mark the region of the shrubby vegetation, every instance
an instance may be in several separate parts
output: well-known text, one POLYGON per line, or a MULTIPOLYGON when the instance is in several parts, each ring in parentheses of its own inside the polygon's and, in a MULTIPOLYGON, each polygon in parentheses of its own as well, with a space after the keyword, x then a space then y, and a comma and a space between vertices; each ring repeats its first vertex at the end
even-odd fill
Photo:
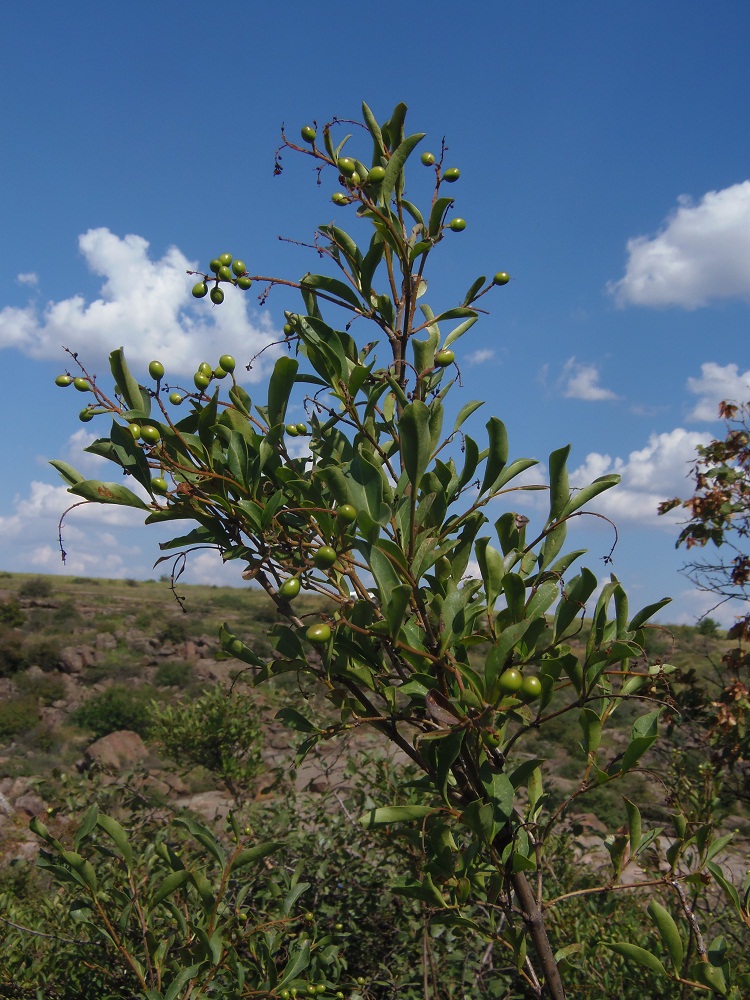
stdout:
MULTIPOLYGON (((262 280, 264 302, 278 284, 299 290, 303 311, 285 313, 285 353, 275 363, 266 401, 256 406, 235 379, 235 358, 198 364, 192 387, 173 385, 163 362, 154 361, 141 384, 118 349, 110 357, 115 389, 107 390, 71 351, 78 368, 57 380, 94 396, 80 417, 112 416, 110 431, 87 449, 119 466, 116 482, 87 480, 67 463, 54 462, 75 498, 142 508, 148 521, 191 520, 198 526, 161 547, 175 554, 174 577, 193 548, 209 546, 246 565, 245 575, 268 594, 268 653, 237 626, 221 628, 221 647, 276 693, 279 719, 299 734, 298 764, 353 733, 372 732, 405 763, 362 780, 339 803, 346 825, 314 812, 309 821, 319 846, 291 868, 276 861, 306 830, 293 831, 285 848, 251 816, 246 829, 235 816, 223 846, 214 832, 179 817, 137 843, 98 805, 61 838, 36 823, 48 873, 74 901, 79 940, 102 940, 122 981, 102 980, 99 990, 136 989, 146 998, 315 995, 548 997, 719 994, 738 1000, 750 974, 746 966, 748 903, 718 861, 731 838, 716 831, 715 796, 686 744, 672 773, 652 767, 665 715, 675 717, 672 683, 676 672, 650 623, 667 601, 633 612, 615 575, 599 591, 597 578, 566 545, 567 525, 618 478, 608 475, 573 493, 568 486, 566 445, 549 454, 549 483, 520 478, 536 461, 511 457, 505 425, 492 415, 477 441, 475 400, 454 408, 461 339, 479 318, 489 296, 510 281, 504 270, 472 281, 458 304, 426 305, 431 257, 467 225, 452 213, 459 170, 446 159, 446 146, 420 157, 430 188, 422 209, 406 197, 406 175, 424 135, 406 135, 403 104, 382 124, 365 104, 351 154, 337 122, 301 129, 302 145, 284 136, 282 150, 298 153, 339 184, 331 200, 366 232, 359 242, 337 225, 320 226, 314 249, 336 275, 307 273, 298 282, 258 276, 228 253, 215 257, 192 291, 216 304, 262 280), (571 863, 587 846, 565 815, 602 795, 619 796, 620 813, 607 813, 606 865, 571 863), (550 758, 536 751, 549 732, 553 753, 561 719, 581 745, 569 758, 571 784, 561 790, 550 758), (536 524, 516 509, 516 494, 544 490, 548 510, 536 524), (393 902, 384 928, 366 862, 388 878, 393 902), (315 902, 300 918, 295 894, 304 878, 315 902), (328 926, 343 902, 357 910, 350 941, 351 914, 328 926), (242 921, 247 893, 258 893, 258 906, 242 921), (304 406, 305 421, 287 422, 291 404, 304 406), (122 471, 148 495, 146 500, 122 483, 122 471), (345 885, 350 866, 365 896, 345 885), (292 442, 302 436, 310 450, 302 456, 292 442), (716 927, 721 905, 730 916, 716 927), (466 576, 472 560, 481 577, 466 576)), ((238 738, 218 712, 213 724, 219 744, 238 738)), ((188 762, 190 724, 170 752, 188 762)), ((228 760, 220 753, 201 762, 221 772, 228 760)), ((179 732, 178 712, 164 728, 179 732)))

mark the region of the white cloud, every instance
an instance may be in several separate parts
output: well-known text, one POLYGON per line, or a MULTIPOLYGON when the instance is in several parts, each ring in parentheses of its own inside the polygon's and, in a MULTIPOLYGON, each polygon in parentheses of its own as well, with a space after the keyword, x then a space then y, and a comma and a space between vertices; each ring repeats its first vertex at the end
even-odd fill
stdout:
POLYGON ((689 415, 689 420, 712 421, 718 419, 718 406, 721 401, 728 400, 740 403, 746 402, 750 396, 750 370, 741 373, 736 364, 721 365, 709 361, 701 366, 701 376, 697 378, 689 378, 687 384, 688 390, 700 398, 689 415))
POLYGON ((679 206, 655 237, 639 236, 627 242, 628 259, 625 276, 618 281, 609 283, 608 290, 615 295, 619 305, 640 305, 653 307, 676 306, 691 310, 706 305, 711 301, 732 298, 750 299, 750 179, 719 191, 709 191, 696 205, 687 195, 679 198, 679 206))
POLYGON ((565 363, 558 383, 562 388, 564 397, 591 401, 614 400, 620 398, 615 393, 599 385, 600 374, 596 366, 583 364, 576 361, 575 357, 571 357, 565 363))
MULTIPOLYGON (((14 347, 33 358, 64 358, 60 345, 79 351, 87 366, 101 365, 112 349, 123 345, 130 363, 141 369, 156 357, 163 361, 169 375, 191 376, 202 359, 213 361, 222 353, 234 354, 243 381, 258 381, 265 373, 263 364, 256 362, 251 373, 244 372, 244 365, 266 345, 280 338, 266 314, 249 316, 248 307, 253 301, 244 292, 232 291, 221 306, 213 307, 207 299, 194 300, 189 292, 196 279, 185 273, 197 266, 173 246, 158 261, 148 257, 149 243, 142 237, 133 234, 120 238, 105 228, 89 230, 79 237, 79 245, 89 270, 103 278, 99 298, 89 303, 80 295, 48 304, 41 310, 34 302, 23 308, 6 307, 0 311, 0 347, 14 347)), ((273 355, 269 350, 263 355, 266 365, 273 355)))
POLYGON ((16 278, 17 282, 24 285, 34 286, 38 285, 38 275, 33 272, 27 272, 25 273, 19 273, 16 278))
POLYGON ((591 508, 610 517, 617 522, 633 521, 652 526, 660 526, 673 530, 675 524, 682 516, 679 510, 661 517, 657 513, 658 504, 676 495, 684 495, 689 489, 687 477, 695 459, 697 445, 708 443, 709 435, 677 428, 669 432, 651 435, 648 444, 642 449, 631 452, 626 460, 618 457, 613 460, 609 455, 593 452, 588 454, 583 464, 570 474, 571 485, 581 488, 604 474, 617 472, 621 477, 620 485, 603 493, 592 502, 591 508))
POLYGON ((467 356, 466 361, 468 365, 481 365, 491 360, 495 357, 495 353, 494 349, 483 348, 485 349, 478 349, 472 352, 467 356))

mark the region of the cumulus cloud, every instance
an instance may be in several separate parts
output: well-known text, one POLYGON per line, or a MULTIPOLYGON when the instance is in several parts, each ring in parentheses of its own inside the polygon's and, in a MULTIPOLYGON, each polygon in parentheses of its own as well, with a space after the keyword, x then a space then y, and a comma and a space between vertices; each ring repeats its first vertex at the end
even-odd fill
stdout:
POLYGON ((599 385, 600 374, 596 366, 592 364, 583 364, 576 361, 575 357, 571 357, 564 365, 558 384, 562 387, 564 397, 592 401, 615 400, 620 398, 614 392, 599 385))
POLYGON ((630 453, 627 459, 594 452, 588 454, 584 462, 570 474, 571 486, 582 487, 604 474, 616 473, 621 476, 621 485, 598 496, 591 507, 617 521, 629 521, 674 530, 674 525, 682 516, 678 510, 661 517, 656 513, 659 503, 673 496, 684 494, 689 487, 686 478, 695 459, 697 445, 708 443, 709 435, 677 428, 668 432, 651 435, 645 447, 630 453))
POLYGON ((713 362, 706 362, 701 367, 701 375, 697 378, 690 377, 687 382, 688 391, 699 397, 695 406, 689 415, 689 419, 699 421, 712 421, 718 418, 718 404, 725 399, 739 403, 746 402, 750 396, 750 370, 741 373, 735 363, 722 366, 713 362))
POLYGON ((149 244, 143 237, 131 234, 121 238, 105 228, 91 229, 79 237, 79 246, 89 270, 103 279, 98 298, 88 303, 81 294, 40 307, 34 302, 22 308, 8 307, 0 310, 0 347, 13 347, 34 358, 62 358, 61 344, 82 352, 88 364, 101 363, 112 349, 122 345, 130 362, 140 368, 156 357, 162 359, 169 375, 192 376, 200 359, 229 352, 238 358, 238 373, 246 381, 257 381, 267 373, 259 361, 246 376, 244 365, 265 346, 279 338, 268 316, 250 312, 248 307, 253 301, 242 293, 228 294, 222 306, 213 308, 207 300, 194 300, 189 292, 195 280, 186 273, 198 266, 173 246, 158 260, 149 257, 149 244))
POLYGON ((32 286, 36 286, 38 283, 38 275, 32 271, 18 274, 16 279, 19 284, 32 286))
POLYGON ((485 349, 478 349, 472 352, 467 356, 466 360, 468 364, 473 366, 477 365, 481 365, 491 360, 495 357, 495 353, 494 349, 483 348, 485 349))
POLYGON ((750 300, 750 179, 719 191, 710 191, 696 204, 688 196, 680 196, 676 209, 656 237, 639 236, 627 242, 628 259, 625 276, 617 282, 610 282, 608 288, 621 306, 638 305, 654 307, 677 306, 691 310, 720 299, 739 298, 750 300))

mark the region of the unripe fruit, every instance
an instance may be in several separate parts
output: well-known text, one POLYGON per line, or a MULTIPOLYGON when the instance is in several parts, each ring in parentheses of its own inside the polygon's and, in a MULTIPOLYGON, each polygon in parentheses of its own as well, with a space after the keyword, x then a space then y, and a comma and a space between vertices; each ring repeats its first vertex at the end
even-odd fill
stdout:
POLYGON ((310 626, 306 631, 306 637, 309 642, 316 645, 324 645, 330 640, 332 632, 329 626, 324 623, 321 623, 310 626))
POLYGON ((165 369, 162 363, 158 361, 152 361, 149 365, 148 370, 151 377, 157 381, 163 377, 165 369))
POLYGON ((236 362, 234 357, 224 353, 219 359, 219 365, 225 372, 229 373, 233 372, 236 366, 236 362))
POLYGON ((213 287, 210 292, 210 298, 214 304, 221 304, 224 300, 224 291, 217 287, 213 287))
POLYGON ((222 265, 222 261, 220 259, 216 258, 211 260, 209 264, 209 268, 212 272, 216 274, 222 265))
POLYGON ((331 567, 337 559, 337 555, 334 549, 330 546, 325 545, 318 548, 313 558, 314 565, 320 569, 326 569, 331 567))
POLYGON ((154 445, 159 441, 161 436, 159 430, 151 425, 148 425, 141 428, 141 439, 148 444, 154 445))
POLYGON ((379 184, 384 180, 386 171, 382 166, 376 165, 371 168, 367 176, 367 182, 371 184, 379 184))
POLYGON ((506 272, 498 272, 493 279, 493 284, 498 285, 504 285, 508 283, 510 279, 510 275, 506 272))
POLYGON ((280 586, 278 594, 286 600, 292 600, 299 594, 301 587, 299 579, 296 577, 290 577, 280 586))
POLYGON ((347 177, 351 177, 356 170, 356 165, 353 159, 342 157, 337 162, 338 169, 343 176, 347 177))
POLYGON ((287 323, 283 327, 283 333, 287 336, 291 335, 294 331, 294 327, 291 324, 287 323))
POLYGON ((521 689, 523 682, 523 677, 520 671, 515 668, 510 668, 501 673, 498 683, 502 692, 515 693, 521 689))
POLYGON ((70 375, 66 374, 60 374, 55 380, 55 384, 60 387, 66 387, 72 384, 73 379, 70 375))
POLYGON ((533 701, 540 697, 542 690, 541 682, 537 676, 533 675, 528 675, 523 678, 521 689, 522 697, 527 701, 533 701))
POLYGON ((349 524, 354 522, 357 517, 357 512, 354 506, 350 504, 343 504, 337 508, 336 512, 339 519, 343 522, 349 524))
POLYGON ((435 157, 433 153, 429 152, 423 152, 421 156, 421 160, 422 164, 426 166, 430 166, 434 165, 435 161, 435 157))
POLYGON ((88 422, 93 419, 93 414, 87 408, 79 412, 79 420, 82 422, 88 422))
POLYGON ((307 425, 301 422, 296 424, 296 427, 298 434, 302 435, 307 433, 307 425))
POLYGON ((192 293, 193 297, 200 298, 204 297, 208 293, 208 288, 205 282, 202 281, 195 284, 192 289, 192 293))
POLYGON ((233 276, 232 271, 228 266, 222 265, 217 273, 217 277, 222 280, 227 281, 231 280, 233 276))
POLYGON ((448 366, 453 363, 455 359, 455 353, 451 350, 445 349, 436 353, 434 359, 434 364, 436 367, 443 368, 448 366))
POLYGON ((165 479, 161 477, 156 477, 151 480, 151 488, 153 492, 161 494, 166 494, 169 488, 165 479))
POLYGON ((299 432, 296 424, 287 424, 285 427, 285 431, 289 436, 294 437, 299 436, 299 432))
POLYGON ((207 362, 204 361, 199 364, 197 371, 207 376, 211 375, 213 370, 211 365, 207 362))
POLYGON ((131 423, 127 426, 133 438, 136 440, 141 436, 141 428, 139 424, 135 423, 131 423))
POLYGON ((174 405, 179 405, 182 403, 183 399, 182 395, 175 391, 170 393, 168 398, 170 403, 174 405))
POLYGON ((463 231, 466 227, 466 223, 464 219, 459 217, 452 220, 449 225, 451 230, 455 232, 463 231))
POLYGON ((312 126, 306 125, 301 128, 301 136, 303 140, 307 142, 312 144, 316 137, 316 131, 312 126))
POLYGON ((90 391, 91 387, 88 379, 81 377, 76 377, 73 381, 74 386, 77 390, 82 392, 86 392, 90 391))
POLYGON ((233 259, 231 254, 227 253, 222 253, 224 254, 219 255, 218 259, 221 265, 227 266, 231 265, 233 259))
POLYGON ((209 386, 210 382, 210 378, 201 372, 197 372, 194 376, 194 384, 197 389, 201 391, 205 390, 209 386))
POLYGON ((220 366, 217 366, 213 371, 213 376, 217 379, 222 379, 226 377, 228 373, 220 366))
POLYGON ((243 276, 237 279, 237 287, 244 291, 249 289, 252 285, 252 281, 249 277, 243 276))
POLYGON ((361 182, 361 177, 358 171, 355 170, 349 178, 349 182, 353 185, 359 185, 361 182))
POLYGON ((348 197, 342 192, 335 192, 331 197, 332 202, 337 205, 343 205, 348 203, 348 197))
POLYGON ((247 270, 245 262, 239 259, 237 259, 232 262, 231 268, 234 274, 239 277, 245 274, 247 270))
POLYGON ((443 179, 450 183, 457 181, 460 175, 460 170, 457 168, 449 168, 443 172, 443 179))

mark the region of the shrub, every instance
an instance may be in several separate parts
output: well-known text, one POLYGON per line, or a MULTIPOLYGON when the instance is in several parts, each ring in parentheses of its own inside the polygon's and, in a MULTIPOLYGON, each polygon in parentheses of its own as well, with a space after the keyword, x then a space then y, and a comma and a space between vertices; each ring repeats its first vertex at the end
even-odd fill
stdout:
POLYGON ((49 705, 64 698, 66 691, 64 681, 58 676, 51 676, 47 674, 40 676, 32 676, 25 672, 17 674, 15 682, 19 692, 33 696, 43 705, 49 705))
POLYGON ((4 626, 10 628, 17 628, 23 626, 25 620, 25 616, 17 600, 13 598, 0 603, 0 626, 4 626))
POLYGON ((176 644, 182 643, 186 641, 190 638, 191 633, 189 625, 183 616, 170 618, 158 634, 159 640, 164 643, 168 642, 176 644))
POLYGON ((19 696, 0 703, 0 739, 13 738, 35 727, 39 720, 39 713, 37 703, 37 699, 29 695, 19 696))
POLYGON ((122 730, 132 730, 144 737, 148 732, 150 715, 148 705, 151 692, 144 688, 131 688, 119 685, 114 685, 100 693, 96 693, 75 710, 71 717, 75 724, 89 731, 97 738, 122 730))
POLYGON ((41 599, 50 597, 54 591, 50 580, 43 577, 34 577, 23 582, 19 589, 19 596, 30 598, 37 598, 41 599))
POLYGON ((61 645, 58 639, 50 636, 28 637, 24 644, 24 661, 27 666, 37 666, 47 672, 55 670, 59 665, 61 645))
POLYGON ((11 675, 23 667, 24 662, 23 639, 20 634, 12 629, 0 627, 0 677, 11 675))
POLYGON ((160 687, 184 687, 189 683, 192 677, 193 669, 192 664, 182 661, 169 661, 160 664, 157 668, 154 677, 154 683, 160 687))

